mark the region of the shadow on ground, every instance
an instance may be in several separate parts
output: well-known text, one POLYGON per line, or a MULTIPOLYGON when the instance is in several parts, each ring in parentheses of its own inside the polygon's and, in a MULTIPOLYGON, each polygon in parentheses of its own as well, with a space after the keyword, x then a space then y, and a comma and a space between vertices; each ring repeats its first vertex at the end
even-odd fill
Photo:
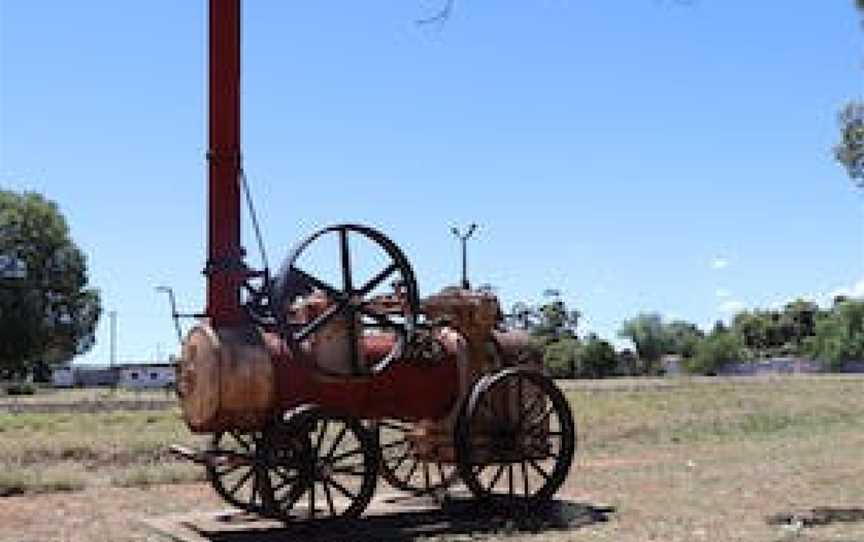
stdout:
POLYGON ((445 536, 449 539, 486 534, 537 533, 572 530, 608 520, 614 509, 560 500, 556 500, 533 509, 504 509, 480 505, 470 501, 451 501, 436 509, 401 511, 380 515, 366 516, 359 519, 336 523, 330 522, 262 525, 257 517, 229 513, 218 516, 208 528, 199 525, 185 524, 185 528, 195 531, 198 536, 212 542, 288 542, 297 541, 316 542, 342 540, 408 541, 426 537, 445 536))
POLYGON ((847 523, 864 522, 864 508, 815 507, 811 509, 793 512, 786 512, 772 515, 767 517, 766 520, 769 525, 797 525, 801 527, 808 527, 823 526, 838 523, 847 523))

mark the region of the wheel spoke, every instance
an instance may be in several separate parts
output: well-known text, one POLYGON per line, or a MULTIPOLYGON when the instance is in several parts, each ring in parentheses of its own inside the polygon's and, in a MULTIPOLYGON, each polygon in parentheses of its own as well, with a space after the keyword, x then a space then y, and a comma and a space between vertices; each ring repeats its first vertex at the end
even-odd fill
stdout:
POLYGON ((291 266, 291 271, 296 277, 327 293, 331 296, 337 298, 342 296, 341 292, 337 289, 329 284, 315 277, 303 270, 295 266, 291 266))
POLYGON ((315 514, 315 494, 316 490, 315 485, 315 478, 313 477, 311 481, 309 492, 309 512, 310 518, 314 518, 315 514))
POLYGON ((521 467, 523 482, 524 492, 524 496, 527 497, 529 496, 529 481, 527 468, 526 461, 522 459, 521 463, 521 467))
POLYGON ((308 488, 306 484, 297 483, 299 484, 292 486, 287 499, 283 503, 282 509, 286 513, 291 510, 302 497, 308 488))
POLYGON ((365 474, 365 470, 362 465, 351 465, 347 466, 335 468, 331 468, 331 472, 336 473, 349 475, 356 476, 362 476, 365 474))
POLYGON ((442 465, 439 461, 436 464, 440 479, 441 485, 446 484, 447 480, 444 473, 442 465))
POLYGON ((364 297, 368 295, 399 268, 398 266, 394 263, 392 263, 377 274, 364 285, 358 292, 360 297, 364 297))
POLYGON ((386 315, 382 314, 370 309, 367 305, 360 305, 358 309, 360 313, 376 321, 382 327, 390 329, 394 329, 401 334, 405 335, 405 328, 404 324, 397 322, 386 315))
POLYGON ((334 439, 330 446, 329 450, 326 454, 326 458, 332 460, 332 457, 336 450, 338 446, 342 441, 344 437, 348 430, 348 426, 344 424, 340 431, 334 439))
POLYGON ((245 467, 250 465, 240 463, 235 464, 227 466, 223 470, 219 470, 219 466, 214 467, 214 473, 218 476, 223 477, 235 471, 240 468, 245 467))
POLYGON ((412 429, 409 425, 391 421, 382 420, 377 423, 381 426, 390 428, 398 431, 407 432, 412 429))
POLYGON ((330 462, 334 463, 351 456, 364 453, 362 448, 356 448, 346 452, 344 452, 330 458, 330 462))
POLYGON ((330 484, 346 497, 353 501, 358 495, 352 493, 337 481, 331 478, 330 480, 330 484))
POLYGON ((243 439, 241 435, 235 431, 231 431, 230 434, 236 442, 242 446, 246 451, 251 451, 251 445, 244 439, 243 439))
POLYGON ((505 464, 501 463, 498 467, 498 469, 495 474, 487 489, 488 492, 491 492, 500 479, 505 469, 505 464))
POLYGON ((311 322, 307 324, 294 335, 295 340, 301 341, 305 339, 310 335, 320 329, 324 324, 328 322, 339 313, 345 310, 349 303, 349 299, 344 299, 327 308, 326 310, 315 318, 311 322))
POLYGON ((250 468, 232 487, 227 493, 233 495, 238 491, 241 486, 245 484, 254 473, 254 468, 250 468))
POLYGON ((550 481, 551 475, 547 473, 543 469, 543 468, 539 466, 535 460, 529 458, 527 461, 546 481, 550 481))
POLYGON ((266 467, 263 466, 256 470, 256 485, 258 489, 258 493, 261 499, 262 506, 268 511, 274 509, 274 492, 272 488, 271 481, 266 467))
POLYGON ((280 491, 286 487, 290 486, 293 483, 297 481, 297 479, 290 480, 284 477, 281 482, 277 485, 272 488, 274 496, 280 491))
POLYGON ((419 461, 415 460, 405 479, 409 482, 411 480, 419 464, 419 461))
POLYGON ((314 449, 314 459, 316 460, 321 457, 320 453, 322 444, 323 443, 324 435, 326 434, 329 423, 329 419, 323 419, 321 427, 317 437, 316 443, 314 449))
POLYGON ((350 256, 350 251, 348 235, 348 230, 343 228, 339 230, 340 242, 340 249, 343 280, 343 290, 349 297, 353 292, 353 283, 350 256))
POLYGON ((409 439, 405 438, 400 440, 388 443, 381 446, 380 445, 381 450, 390 448, 404 444, 408 444, 408 440, 409 439))
POLYGON ((325 497, 331 516, 335 516, 336 514, 334 505, 332 497, 328 483, 328 478, 322 478, 322 484, 324 491, 325 497))
POLYGON ((402 455, 398 460, 394 467, 392 468, 392 472, 395 474, 408 457, 410 453, 411 452, 406 452, 406 454, 402 455))

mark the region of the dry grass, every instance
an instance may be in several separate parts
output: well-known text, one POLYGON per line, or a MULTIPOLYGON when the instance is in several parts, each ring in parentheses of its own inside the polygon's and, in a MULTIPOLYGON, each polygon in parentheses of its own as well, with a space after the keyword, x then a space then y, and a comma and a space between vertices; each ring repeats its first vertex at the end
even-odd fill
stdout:
MULTIPOLYGON (((864 508, 864 378, 778 378, 698 381, 572 383, 565 385, 579 425, 580 446, 574 470, 562 493, 577 502, 616 508, 609 520, 570 530, 539 533, 506 532, 469 535, 471 539, 531 540, 662 541, 754 542, 807 541, 864 542, 864 522, 857 521, 794 529, 768 524, 767 516, 821 507, 864 508)), ((164 450, 171 443, 197 444, 174 410, 144 412, 40 414, 0 414, 0 487, 32 494, 0 500, 0 540, 54 540, 61 531, 65 540, 151 540, 151 534, 133 525, 136 516, 196 509, 217 509, 223 506, 204 483, 165 485, 200 478, 200 469, 170 461, 164 450), (45 522, 38 515, 56 506, 55 524, 45 522), (61 493, 34 493, 81 487, 71 498, 61 493)), ((467 539, 463 534, 439 539, 467 539)))
POLYGON ((182 422, 176 409, 156 411, 125 411, 86 413, 26 413, 22 414, 0 413, 0 472, 7 474, 0 476, 0 493, 41 492, 50 486, 50 477, 46 479, 45 472, 67 473, 69 489, 79 489, 85 486, 150 484, 201 479, 193 473, 201 470, 177 462, 167 452, 168 445, 177 443, 200 445, 200 438, 191 435, 182 422))
POLYGON ((172 391, 158 390, 134 390, 119 388, 115 389, 105 388, 81 388, 59 389, 46 387, 37 389, 37 393, 33 395, 13 396, 7 396, 0 393, 0 406, 18 405, 61 404, 93 403, 117 401, 157 401, 172 400, 176 398, 172 391))

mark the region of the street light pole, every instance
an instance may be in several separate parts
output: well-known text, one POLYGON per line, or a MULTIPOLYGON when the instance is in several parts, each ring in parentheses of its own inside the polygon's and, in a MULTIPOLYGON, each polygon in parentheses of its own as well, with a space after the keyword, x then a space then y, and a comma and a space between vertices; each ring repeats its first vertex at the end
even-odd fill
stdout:
POLYGON ((467 242, 476 230, 477 226, 475 223, 472 223, 463 235, 458 228, 454 227, 451 228, 451 233, 460 240, 462 252, 462 280, 461 284, 462 288, 466 290, 470 289, 470 286, 467 274, 467 242))

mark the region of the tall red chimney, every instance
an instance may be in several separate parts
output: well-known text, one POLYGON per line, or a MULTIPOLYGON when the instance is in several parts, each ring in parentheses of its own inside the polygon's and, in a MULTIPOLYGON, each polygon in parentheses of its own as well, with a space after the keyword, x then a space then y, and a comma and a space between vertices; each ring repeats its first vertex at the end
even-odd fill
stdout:
POLYGON ((241 323, 245 318, 240 303, 240 290, 245 269, 240 241, 240 195, 239 178, 241 163, 240 140, 240 0, 209 0, 209 149, 207 157, 209 164, 208 259, 205 273, 207 277, 207 300, 206 313, 211 319, 214 326, 241 323))

